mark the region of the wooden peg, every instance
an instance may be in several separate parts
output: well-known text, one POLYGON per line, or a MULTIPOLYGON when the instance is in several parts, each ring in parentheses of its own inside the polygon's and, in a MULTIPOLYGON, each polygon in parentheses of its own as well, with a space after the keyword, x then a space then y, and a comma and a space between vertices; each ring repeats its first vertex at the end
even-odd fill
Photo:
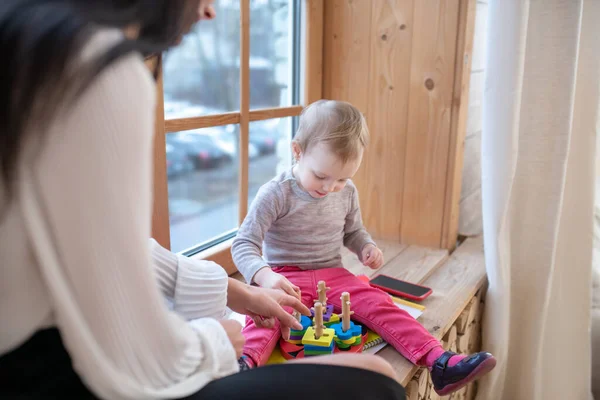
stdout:
POLYGON ((316 302, 314 308, 315 312, 315 316, 313 322, 314 322, 315 332, 315 338, 318 339, 322 336, 324 327, 323 320, 323 306, 320 302, 316 302))
POLYGON ((325 281, 320 280, 318 283, 317 291, 318 295, 318 302, 320 302, 321 303, 323 307, 327 307, 327 302, 326 291, 331 289, 328 287, 326 287, 326 285, 325 281))
POLYGON ((345 333, 350 327, 350 316, 355 313, 350 310, 351 303, 350 302, 350 296, 348 292, 343 292, 341 296, 342 314, 342 329, 345 333))

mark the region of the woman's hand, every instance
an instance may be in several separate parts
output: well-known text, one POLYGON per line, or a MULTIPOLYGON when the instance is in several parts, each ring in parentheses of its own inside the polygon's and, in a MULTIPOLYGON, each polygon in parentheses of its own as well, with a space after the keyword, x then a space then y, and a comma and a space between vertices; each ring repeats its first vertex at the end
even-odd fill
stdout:
POLYGON ((277 289, 281 290, 291 296, 299 298, 300 291, 299 287, 293 284, 284 276, 273 271, 268 267, 266 267, 259 270, 255 275, 253 279, 255 283, 264 288, 269 289, 277 289))
POLYGON ((246 315, 250 316, 258 327, 272 328, 275 324, 275 319, 280 320, 282 336, 287 340, 289 337, 291 327, 298 330, 302 329, 301 324, 287 311, 281 306, 286 306, 298 311, 303 315, 310 316, 310 311, 298 298, 290 296, 280 290, 255 287, 251 287, 250 295, 248 297, 248 301, 244 310, 246 315))
POLYGON ((242 355, 245 342, 245 338, 241 332, 242 328, 241 324, 235 320, 223 320, 219 321, 225 330, 230 341, 236 353, 236 358, 240 358, 242 355))
POLYGON ((228 289, 228 306, 234 311, 251 317, 257 326, 269 328, 275 326, 275 319, 279 320, 281 324, 282 335, 288 339, 290 328, 301 329, 299 322, 287 311, 282 307, 287 307, 296 310, 305 316, 310 316, 310 310, 296 297, 291 296, 277 289, 270 289, 259 287, 250 286, 231 278, 230 277, 228 289))

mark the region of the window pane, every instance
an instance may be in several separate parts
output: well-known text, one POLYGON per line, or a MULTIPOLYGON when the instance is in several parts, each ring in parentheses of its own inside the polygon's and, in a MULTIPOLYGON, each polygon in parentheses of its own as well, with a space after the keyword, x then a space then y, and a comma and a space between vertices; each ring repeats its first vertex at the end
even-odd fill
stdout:
POLYGON ((292 90, 294 58, 293 23, 293 13, 292 0, 251 0, 250 23, 250 107, 254 109, 292 105, 292 90))
POLYGON ((215 3, 217 18, 209 21, 199 21, 185 37, 179 46, 164 54, 164 72, 163 76, 165 109, 165 119, 181 118, 234 111, 239 110, 239 101, 240 18, 239 0, 220 0, 215 3))
POLYGON ((166 134, 166 140, 171 246, 173 251, 177 252, 196 246, 236 228, 238 224, 239 191, 238 186, 239 155, 238 149, 239 125, 228 125, 166 134))
POLYGON ((249 158, 250 162, 249 177, 249 204, 251 203, 260 187, 278 174, 284 171, 291 166, 291 141, 292 117, 251 122, 249 126, 249 158))

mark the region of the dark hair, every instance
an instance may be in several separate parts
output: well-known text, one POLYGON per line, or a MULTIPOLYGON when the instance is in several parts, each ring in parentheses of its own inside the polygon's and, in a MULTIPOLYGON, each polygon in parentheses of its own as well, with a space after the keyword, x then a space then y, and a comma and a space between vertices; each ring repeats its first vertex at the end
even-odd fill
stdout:
POLYGON ((158 54, 171 46, 192 23, 199 0, 0 0, 0 83, 0 178, 5 187, 5 192, 9 200, 16 171, 16 167, 26 135, 33 134, 33 130, 28 128, 31 120, 50 122, 57 112, 60 105, 74 101, 103 70, 121 57, 135 51, 145 55, 158 54), (140 38, 123 40, 89 62, 73 65, 74 60, 94 33, 102 27, 122 28, 137 23, 140 28, 140 38))

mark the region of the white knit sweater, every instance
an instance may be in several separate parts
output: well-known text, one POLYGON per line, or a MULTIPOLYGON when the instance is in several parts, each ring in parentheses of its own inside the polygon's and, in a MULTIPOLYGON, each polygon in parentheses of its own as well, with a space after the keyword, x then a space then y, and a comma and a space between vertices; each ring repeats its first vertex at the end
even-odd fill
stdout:
MULTIPOLYGON (((183 397, 196 391, 212 380, 238 371, 235 352, 217 319, 225 316, 227 275, 217 264, 195 261, 170 253, 151 240, 152 174, 152 153, 155 98, 155 85, 140 56, 132 55, 120 60, 102 73, 75 105, 41 132, 32 134, 19 163, 16 196, 0 223, 0 355, 22 345, 37 329, 53 326, 58 327, 78 373, 98 396, 111 399, 145 399, 183 397), (173 298, 174 312, 167 308, 164 296, 173 298), (185 320, 196 319, 192 325, 185 320)), ((120 38, 118 31, 104 31, 88 44, 85 54, 94 54, 120 38)), ((0 196, 5 190, 0 183, 0 196)))

